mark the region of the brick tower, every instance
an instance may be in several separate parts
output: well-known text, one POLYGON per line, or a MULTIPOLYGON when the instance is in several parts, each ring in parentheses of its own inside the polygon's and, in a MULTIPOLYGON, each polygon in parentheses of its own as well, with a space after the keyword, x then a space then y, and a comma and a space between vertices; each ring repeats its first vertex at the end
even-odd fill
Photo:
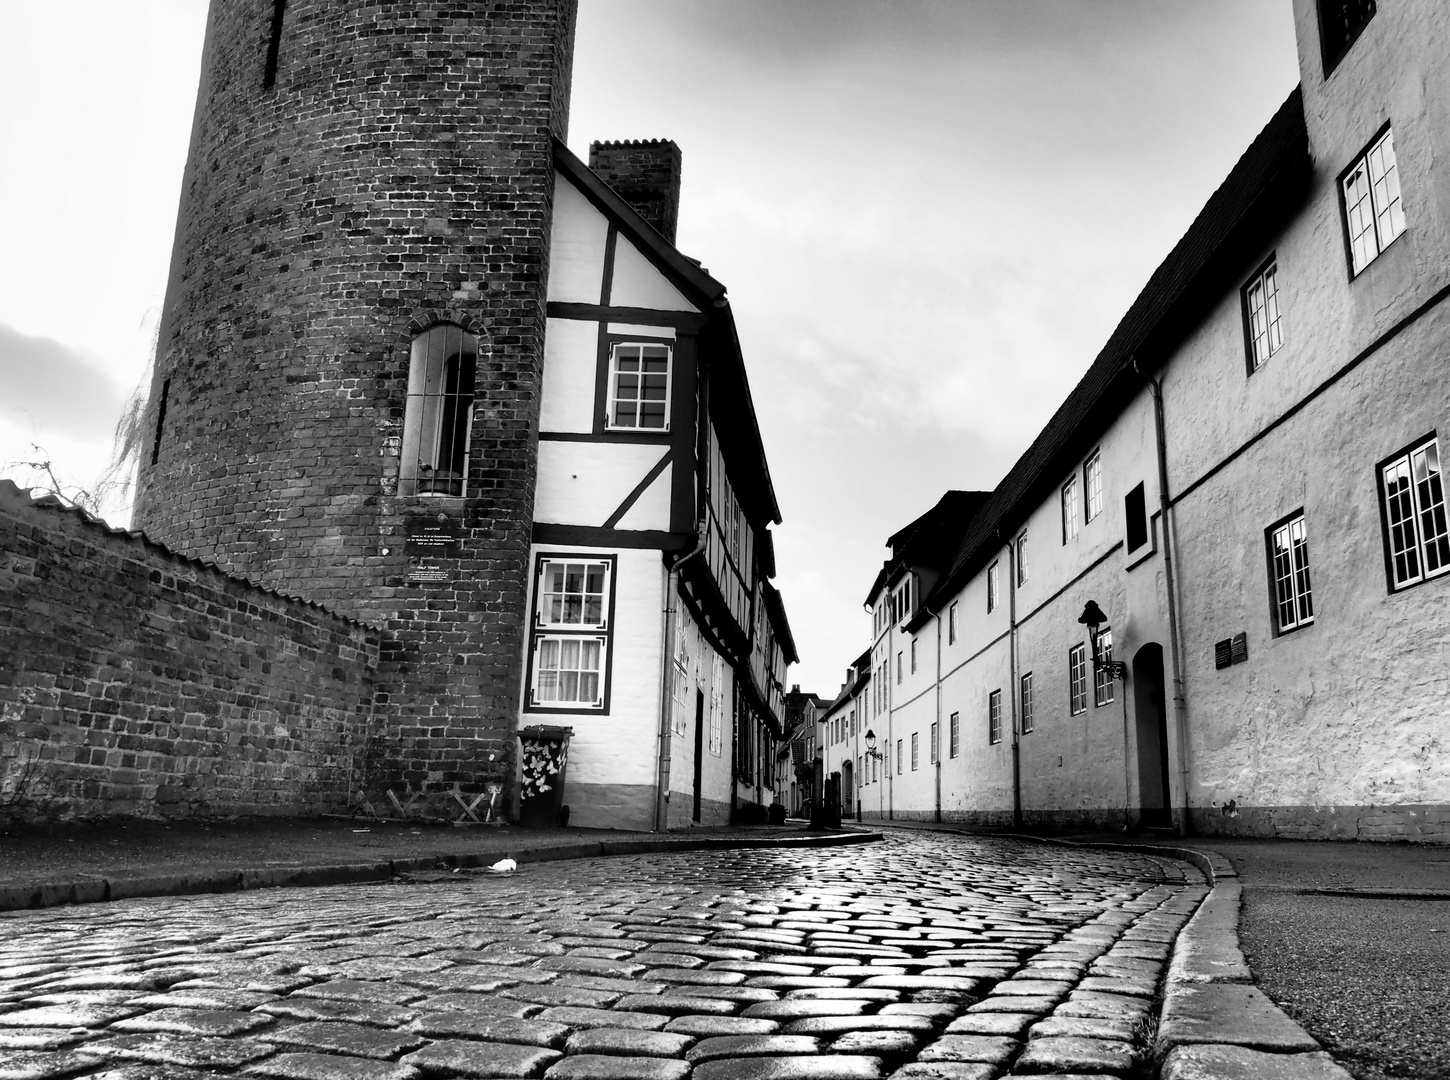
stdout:
POLYGON ((392 742, 392 763, 413 783, 477 785, 509 774, 520 665, 535 473, 553 180, 551 138, 566 134, 576 0, 479 0, 451 5, 405 0, 383 5, 324 0, 213 0, 148 415, 153 442, 142 452, 136 522, 152 538, 250 579, 386 627, 378 714, 392 742))

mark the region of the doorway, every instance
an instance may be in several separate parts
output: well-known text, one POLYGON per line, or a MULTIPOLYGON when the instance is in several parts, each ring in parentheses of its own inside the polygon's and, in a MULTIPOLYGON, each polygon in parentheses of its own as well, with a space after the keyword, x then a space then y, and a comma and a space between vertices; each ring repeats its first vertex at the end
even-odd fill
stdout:
POLYGON ((1141 823, 1145 828, 1166 828, 1172 825, 1168 759, 1166 701, 1162 646, 1150 642, 1137 651, 1132 666, 1137 744, 1137 761, 1141 823))
POLYGON ((843 763, 842 771, 841 810, 843 817, 856 817, 853 775, 853 763, 848 760, 843 763))
POLYGON ((703 692, 697 690, 696 699, 695 723, 692 821, 698 825, 702 820, 702 791, 704 756, 704 699, 703 692))

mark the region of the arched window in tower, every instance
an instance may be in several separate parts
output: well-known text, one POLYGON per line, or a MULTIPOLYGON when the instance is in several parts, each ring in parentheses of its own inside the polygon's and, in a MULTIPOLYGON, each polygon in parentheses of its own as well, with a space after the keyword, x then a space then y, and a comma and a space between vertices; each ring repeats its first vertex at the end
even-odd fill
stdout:
POLYGON ((465 493, 469 441, 477 367, 477 338, 454 324, 439 324, 413 338, 400 471, 399 493, 404 495, 425 494, 460 496, 465 493))

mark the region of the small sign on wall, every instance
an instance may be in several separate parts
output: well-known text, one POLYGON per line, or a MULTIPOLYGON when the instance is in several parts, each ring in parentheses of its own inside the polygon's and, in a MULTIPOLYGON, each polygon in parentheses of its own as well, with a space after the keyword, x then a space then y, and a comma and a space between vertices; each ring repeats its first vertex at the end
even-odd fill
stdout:
POLYGON ((457 558, 461 550, 461 539, 456 525, 450 522, 412 520, 407 523, 404 549, 407 567, 406 580, 411 584, 427 584, 447 582, 453 579, 453 571, 445 563, 457 558))
POLYGON ((1230 638, 1221 640, 1215 643, 1215 669, 1223 669, 1247 660, 1247 652, 1246 635, 1243 631, 1230 638))

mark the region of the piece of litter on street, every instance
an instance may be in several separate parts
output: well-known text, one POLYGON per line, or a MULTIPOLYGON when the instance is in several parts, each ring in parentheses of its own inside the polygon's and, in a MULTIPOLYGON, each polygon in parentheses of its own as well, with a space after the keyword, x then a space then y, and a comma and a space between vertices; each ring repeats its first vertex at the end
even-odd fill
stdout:
POLYGON ((369 833, 370 829, 365 828, 361 829, 353 829, 352 832, 355 833, 369 833))
POLYGON ((492 872, 501 873, 510 873, 516 870, 517 866, 516 861, 510 858, 506 858, 488 867, 492 872))

